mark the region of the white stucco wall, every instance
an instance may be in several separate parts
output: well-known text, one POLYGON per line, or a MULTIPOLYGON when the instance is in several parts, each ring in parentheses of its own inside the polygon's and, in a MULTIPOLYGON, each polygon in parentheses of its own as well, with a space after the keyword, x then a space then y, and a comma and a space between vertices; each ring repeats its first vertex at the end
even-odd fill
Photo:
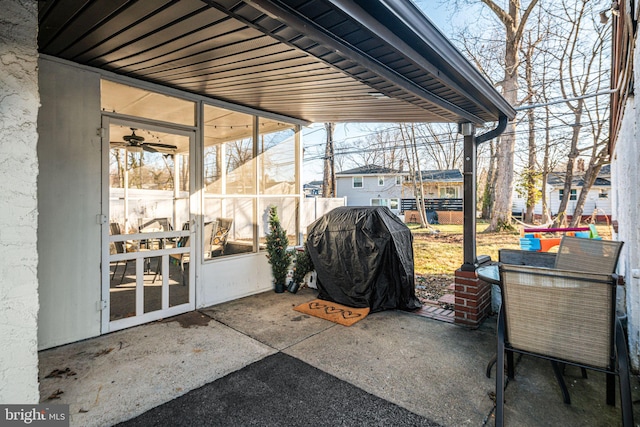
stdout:
MULTIPOLYGON (((635 369, 640 368, 640 236, 640 189, 638 184, 640 180, 640 151, 639 147, 640 133, 638 126, 640 122, 640 107, 638 98, 631 97, 628 101, 624 111, 622 126, 616 144, 615 150, 612 154, 612 200, 613 220, 618 220, 618 231, 616 239, 625 242, 619 264, 619 273, 624 275, 626 280, 626 307, 628 318, 628 326, 630 353, 632 364, 635 369)), ((640 52, 636 46, 634 78, 636 82, 640 82, 640 52)))
POLYGON ((35 403, 39 401, 37 339, 38 293, 37 269, 38 265, 37 246, 37 190, 38 162, 36 150, 38 138, 36 123, 39 103, 37 71, 37 1, 22 0, 2 3, 3 10, 0 22, 0 159, 0 275, 0 383, 0 403, 35 403))

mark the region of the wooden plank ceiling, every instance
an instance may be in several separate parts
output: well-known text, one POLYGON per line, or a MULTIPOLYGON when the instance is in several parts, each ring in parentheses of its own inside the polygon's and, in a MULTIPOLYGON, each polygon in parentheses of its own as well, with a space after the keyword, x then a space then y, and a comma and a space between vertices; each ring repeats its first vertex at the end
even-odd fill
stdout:
POLYGON ((432 46, 378 0, 246 0, 40 0, 39 49, 41 53, 162 85, 310 122, 477 122, 495 121, 501 115, 513 116, 510 107, 451 46, 429 21, 407 1, 398 2, 429 31, 439 37, 445 51, 455 51, 454 61, 437 54, 438 46, 432 46))

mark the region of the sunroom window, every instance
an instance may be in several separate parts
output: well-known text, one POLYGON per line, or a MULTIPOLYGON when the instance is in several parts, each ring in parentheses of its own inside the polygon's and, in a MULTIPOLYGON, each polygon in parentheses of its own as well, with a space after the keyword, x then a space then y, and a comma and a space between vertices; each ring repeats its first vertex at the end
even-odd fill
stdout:
POLYGON ((204 223, 214 223, 211 236, 203 236, 205 258, 211 258, 257 252, 261 246, 267 229, 267 214, 270 206, 277 206, 280 219, 284 228, 288 231, 290 243, 296 245, 299 192, 296 177, 296 146, 294 125, 206 105, 204 109, 204 223))

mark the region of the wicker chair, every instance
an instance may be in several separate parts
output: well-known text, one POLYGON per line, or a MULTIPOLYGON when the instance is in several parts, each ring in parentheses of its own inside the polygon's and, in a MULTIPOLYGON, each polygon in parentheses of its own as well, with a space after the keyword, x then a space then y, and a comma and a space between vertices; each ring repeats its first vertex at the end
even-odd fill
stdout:
MULTIPOLYGON (((615 375, 619 376, 622 410, 623 426, 633 426, 633 419, 627 347, 623 330, 615 311, 617 275, 512 265, 500 266, 502 297, 502 303, 498 323, 498 337, 497 366, 504 366, 505 351, 507 355, 507 375, 512 379, 514 375, 513 352, 544 358, 559 363, 569 364, 606 373, 607 401, 608 405, 615 405, 615 375)), ((504 369, 496 369, 496 426, 504 425, 504 369)))

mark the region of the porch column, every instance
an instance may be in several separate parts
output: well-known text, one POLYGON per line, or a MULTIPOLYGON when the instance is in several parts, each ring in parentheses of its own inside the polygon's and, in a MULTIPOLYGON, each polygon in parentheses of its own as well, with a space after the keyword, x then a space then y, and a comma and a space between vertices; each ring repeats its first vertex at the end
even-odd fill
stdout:
MULTIPOLYGON (((464 218, 463 243, 464 247, 463 264, 455 273, 455 323, 473 328, 477 328, 481 323, 491 312, 491 285, 479 279, 475 271, 478 263, 476 252, 476 163, 477 145, 499 136, 506 128, 508 120, 506 116, 500 116, 498 124, 496 128, 476 137, 474 125, 470 123, 460 124, 459 131, 464 137, 464 198, 463 202, 464 218)), ((482 255, 481 258, 490 259, 482 255)))
POLYGON ((487 315, 490 309, 491 293, 490 285, 479 279, 475 271, 477 262, 476 249, 476 176, 477 146, 475 134, 475 126, 471 123, 465 123, 460 126, 460 132, 464 137, 464 168, 463 175, 464 183, 463 206, 463 264, 455 273, 455 323, 473 328, 477 328, 487 315))
POLYGON ((463 264, 460 268, 464 271, 475 271, 476 257, 476 244, 475 240, 476 230, 476 163, 477 151, 475 133, 475 126, 471 123, 465 123, 460 126, 460 132, 464 137, 464 163, 463 182, 464 186, 463 203, 463 244, 464 248, 463 257, 463 264))
POLYGON ((0 182, 0 271, 2 278, 0 282, 0 374, 0 401, 4 404, 35 404, 39 402, 38 372, 38 327, 37 323, 39 306, 38 285, 38 251, 37 242, 38 220, 38 203, 37 180, 39 169, 37 150, 38 135, 37 126, 39 100, 37 61, 38 3, 34 1, 11 2, 3 2, 5 22, 0 28, 0 38, 3 44, 0 57, 3 67, 3 83, 0 87, 2 106, 0 110, 0 132, 4 138, 0 148, 0 174, 3 178, 0 182))

